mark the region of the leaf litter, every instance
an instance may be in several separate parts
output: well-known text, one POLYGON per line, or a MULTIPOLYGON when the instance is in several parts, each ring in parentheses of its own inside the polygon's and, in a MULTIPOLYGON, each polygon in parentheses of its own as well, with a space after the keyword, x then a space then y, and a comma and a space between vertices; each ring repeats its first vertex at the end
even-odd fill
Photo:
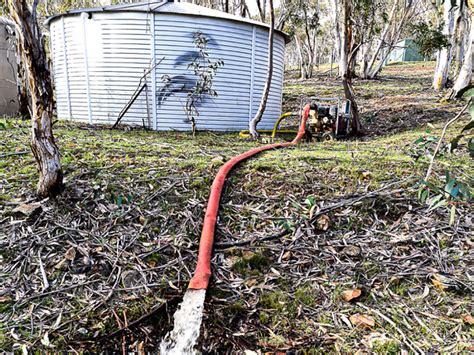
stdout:
MULTIPOLYGON (((414 185, 426 165, 413 161, 405 144, 420 133, 412 131, 406 135, 369 142, 345 142, 303 146, 293 150, 269 152, 239 168, 230 178, 223 198, 213 261, 213 277, 206 303, 199 347, 206 352, 233 350, 283 351, 312 348, 340 352, 371 351, 393 349, 412 352, 473 350, 469 329, 472 316, 472 220, 470 206, 459 206, 457 223, 450 225, 445 210, 428 210, 416 201, 414 185), (357 318, 369 326, 354 326, 357 318)), ((156 351, 163 336, 172 328, 173 314, 194 268, 198 241, 208 190, 217 169, 226 159, 255 145, 232 136, 201 133, 194 141, 182 133, 157 134, 143 131, 108 132, 92 127, 58 123, 57 134, 66 170, 67 190, 58 200, 35 201, 31 194, 35 179, 34 166, 30 155, 9 155, 0 175, 0 271, 0 349, 87 350, 156 351), (31 215, 14 209, 26 205, 38 206, 31 215)), ((7 132, 7 152, 27 149, 28 131, 21 125, 7 132)))

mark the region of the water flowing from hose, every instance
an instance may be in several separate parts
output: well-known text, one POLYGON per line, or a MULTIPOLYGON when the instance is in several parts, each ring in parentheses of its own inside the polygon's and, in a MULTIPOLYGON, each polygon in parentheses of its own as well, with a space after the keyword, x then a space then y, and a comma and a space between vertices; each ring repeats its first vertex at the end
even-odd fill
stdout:
POLYGON ((193 349, 199 336, 202 319, 206 290, 199 290, 189 289, 185 294, 182 303, 174 315, 174 329, 167 334, 160 344, 160 355, 166 355, 197 354, 197 352, 193 349))

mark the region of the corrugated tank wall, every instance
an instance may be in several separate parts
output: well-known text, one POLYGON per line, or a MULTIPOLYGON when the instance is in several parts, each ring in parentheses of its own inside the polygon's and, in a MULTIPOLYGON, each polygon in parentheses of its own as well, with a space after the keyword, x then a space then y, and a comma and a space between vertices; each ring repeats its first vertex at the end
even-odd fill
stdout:
MULTIPOLYGON (((163 13, 122 12, 88 14, 64 16, 51 22, 51 38, 58 110, 58 117, 97 123, 114 123, 118 115, 135 91, 144 71, 152 67, 155 62, 165 58, 146 78, 148 84, 122 120, 124 124, 143 125, 160 130, 190 130, 185 114, 186 90, 196 78, 188 67, 194 51, 193 34, 199 31, 210 40, 207 46, 211 60, 223 59, 225 65, 218 70, 213 83, 218 96, 210 98, 198 107, 197 128, 203 130, 238 130, 247 128, 249 119, 253 118, 259 106, 266 76, 268 29, 259 26, 222 19, 163 13)), ((284 45, 284 37, 276 33, 274 45, 274 69, 272 85, 266 111, 259 128, 271 128, 280 114, 282 93, 284 45)))
POLYGON ((166 97, 168 89, 163 91, 164 83, 162 79, 163 75, 171 75, 173 89, 177 89, 193 81, 194 76, 187 67, 192 58, 192 54, 195 50, 193 43, 193 33, 199 31, 210 40, 207 47, 210 54, 210 59, 214 61, 220 58, 224 61, 224 66, 219 68, 213 82, 213 87, 217 92, 219 96, 210 98, 198 108, 200 114, 197 123, 198 129, 219 130, 232 130, 238 129, 242 126, 242 122, 248 121, 250 89, 252 27, 242 24, 236 24, 223 20, 164 14, 156 14, 155 28, 156 38, 156 57, 165 57, 164 63, 157 68, 158 111, 157 116, 158 129, 189 129, 190 125, 185 122, 186 116, 183 110, 186 100, 186 92, 178 92, 166 97))
MULTIPOLYGON (((108 14, 96 14, 90 19, 85 19, 88 39, 88 49, 90 81, 90 90, 93 121, 100 123, 114 123, 122 109, 127 103, 136 90, 141 78, 144 74, 144 70, 150 66, 151 58, 149 19, 150 15, 143 13, 117 13, 112 16, 108 14)), ((123 123, 151 126, 152 117, 148 114, 146 106, 146 91, 143 91, 123 118, 123 123)))
POLYGON ((9 25, 0 17, 0 115, 13 115, 18 113, 18 95, 16 81, 16 66, 17 66, 15 54, 14 28, 13 24, 9 25))
MULTIPOLYGON (((51 38, 58 113, 59 117, 94 123, 113 124, 122 109, 127 103, 137 87, 140 79, 151 63, 151 51, 149 25, 149 16, 145 13, 116 13, 114 14, 96 14, 90 19, 87 15, 63 17, 51 23, 51 38)), ((123 118, 123 123, 151 126, 152 117, 146 106, 146 91, 144 91, 123 118)))
POLYGON ((68 77, 69 76, 67 67, 68 59, 65 48, 66 48, 65 41, 66 34, 64 30, 64 20, 63 18, 52 23, 50 29, 51 47, 51 51, 53 59, 53 74, 55 89, 55 93, 58 117, 65 119, 71 119, 72 117, 70 106, 69 86, 68 77))

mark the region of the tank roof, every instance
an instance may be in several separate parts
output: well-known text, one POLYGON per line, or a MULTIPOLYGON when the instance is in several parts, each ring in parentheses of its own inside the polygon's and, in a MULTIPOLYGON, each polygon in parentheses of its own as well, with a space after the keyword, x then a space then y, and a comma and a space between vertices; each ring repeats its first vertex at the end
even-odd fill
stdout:
MULTIPOLYGON (((242 17, 216 10, 186 2, 162 1, 147 1, 136 3, 113 5, 93 8, 89 8, 70 10, 63 13, 54 15, 48 18, 45 23, 47 26, 52 21, 62 16, 73 15, 84 13, 120 12, 136 12, 159 13, 182 14, 192 16, 198 16, 223 19, 255 25, 262 27, 269 28, 269 25, 258 21, 242 17)), ((285 38, 287 44, 290 40, 289 36, 281 30, 274 30, 285 38)))

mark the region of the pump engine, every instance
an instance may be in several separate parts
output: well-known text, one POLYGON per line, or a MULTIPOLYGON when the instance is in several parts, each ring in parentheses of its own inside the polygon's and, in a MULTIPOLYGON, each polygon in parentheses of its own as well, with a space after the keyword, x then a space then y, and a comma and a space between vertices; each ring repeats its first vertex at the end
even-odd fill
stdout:
POLYGON ((350 126, 350 102, 351 101, 339 98, 310 98, 310 111, 308 119, 308 131, 307 133, 310 138, 314 138, 319 141, 338 139, 343 138, 349 134, 350 126))

